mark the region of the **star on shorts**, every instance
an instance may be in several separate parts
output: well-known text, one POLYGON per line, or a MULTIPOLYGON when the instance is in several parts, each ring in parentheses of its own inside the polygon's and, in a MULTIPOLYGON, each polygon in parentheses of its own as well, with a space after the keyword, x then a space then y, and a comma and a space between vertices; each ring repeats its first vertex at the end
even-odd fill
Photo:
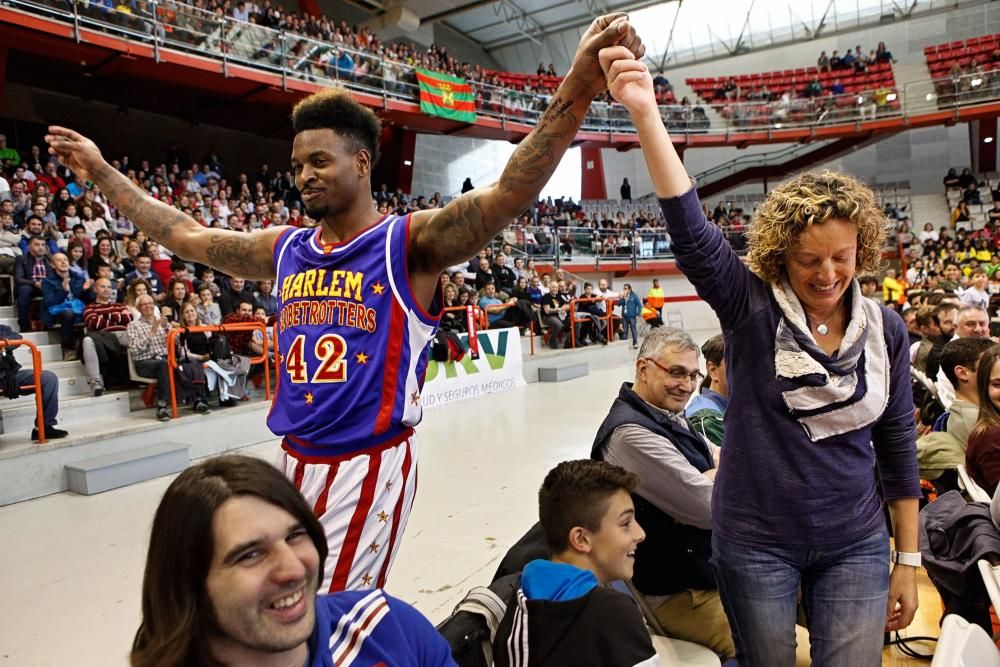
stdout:
POLYGON ((380 547, 379 543, 373 542, 369 547, 370 552, 374 554, 377 554, 380 547))
POLYGON ((378 521, 382 523, 386 523, 389 517, 389 515, 383 511, 380 511, 377 516, 378 516, 378 521))
POLYGON ((372 581, 372 577, 368 574, 367 573, 363 575, 362 580, 364 585, 366 586, 370 585, 372 581))
POLYGON ((420 395, 418 391, 414 391, 410 396, 410 400, 412 405, 418 405, 420 400, 420 395))

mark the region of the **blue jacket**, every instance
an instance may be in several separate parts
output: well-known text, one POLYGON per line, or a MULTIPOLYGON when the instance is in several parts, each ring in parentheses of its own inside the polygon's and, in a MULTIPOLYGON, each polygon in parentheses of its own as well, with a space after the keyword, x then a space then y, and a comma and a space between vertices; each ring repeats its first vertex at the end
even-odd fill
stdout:
MULTIPOLYGON (((54 271, 50 271, 49 275, 42 281, 43 307, 41 311, 42 323, 49 328, 54 322, 54 316, 49 313, 49 308, 64 302, 70 296, 83 302, 90 301, 89 294, 83 287, 85 281, 81 275, 70 273, 70 293, 64 291, 62 278, 54 271)), ((82 321, 82 313, 74 319, 82 321)))
POLYGON ((634 318, 640 315, 642 308, 642 302, 638 295, 632 290, 627 298, 624 297, 620 299, 618 303, 622 306, 622 318, 634 318))

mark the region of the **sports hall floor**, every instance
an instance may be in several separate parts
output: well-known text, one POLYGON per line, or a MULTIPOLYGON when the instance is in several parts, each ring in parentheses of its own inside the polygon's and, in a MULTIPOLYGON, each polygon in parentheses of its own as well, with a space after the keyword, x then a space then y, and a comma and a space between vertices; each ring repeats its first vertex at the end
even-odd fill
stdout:
MULTIPOLYGON (((488 583, 504 551, 536 520, 535 492, 548 469, 560 460, 588 457, 593 436, 623 380, 631 378, 631 366, 595 371, 585 378, 557 384, 533 384, 505 393, 428 410, 419 431, 420 458, 417 500, 387 590, 414 604, 435 623, 445 617, 469 588, 488 583)), ((164 478, 90 497, 64 493, 0 508, 0 667, 118 666, 127 664, 127 652, 139 619, 140 588, 149 526, 156 504, 171 478, 164 478)), ((909 634, 937 636, 940 603, 932 586, 921 573, 921 610, 909 634)), ((896 666, 928 664, 902 656, 894 649, 886 649, 883 664, 896 666)), ((271 459, 277 447, 274 441, 245 448, 242 452, 271 459)))

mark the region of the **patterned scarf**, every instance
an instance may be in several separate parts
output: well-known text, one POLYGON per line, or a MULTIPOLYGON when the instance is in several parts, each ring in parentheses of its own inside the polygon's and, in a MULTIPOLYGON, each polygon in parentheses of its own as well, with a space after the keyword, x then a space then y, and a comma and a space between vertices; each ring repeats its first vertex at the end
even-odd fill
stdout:
POLYGON ((831 358, 818 345, 810 330, 805 312, 784 275, 779 283, 772 285, 773 295, 782 313, 777 329, 775 347, 775 370, 783 400, 813 442, 863 428, 875 422, 885 410, 888 400, 889 366, 887 349, 884 340, 882 314, 879 305, 869 299, 863 298, 857 280, 852 280, 850 298, 850 317, 844 337, 837 353, 831 358))

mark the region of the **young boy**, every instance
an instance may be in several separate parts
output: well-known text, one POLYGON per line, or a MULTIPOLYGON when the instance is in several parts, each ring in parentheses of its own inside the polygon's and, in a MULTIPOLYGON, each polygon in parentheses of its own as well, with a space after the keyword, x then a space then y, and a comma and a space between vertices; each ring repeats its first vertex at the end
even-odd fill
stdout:
POLYGON ((539 492, 539 515, 551 559, 530 561, 523 569, 516 604, 510 605, 498 629, 493 647, 496 667, 530 667, 534 665, 561 665, 613 667, 650 667, 660 664, 637 605, 625 594, 603 585, 612 581, 632 578, 635 550, 646 534, 635 520, 631 494, 639 479, 623 469, 600 461, 580 460, 561 463, 548 473, 539 492))

